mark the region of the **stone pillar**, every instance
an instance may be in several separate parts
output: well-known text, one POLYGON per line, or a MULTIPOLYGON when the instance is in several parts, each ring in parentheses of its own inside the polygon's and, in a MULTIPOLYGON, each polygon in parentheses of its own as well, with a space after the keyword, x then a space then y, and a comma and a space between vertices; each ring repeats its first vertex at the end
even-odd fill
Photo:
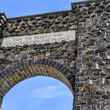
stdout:
POLYGON ((110 88, 109 90, 110 84, 110 44, 110 21, 109 23, 110 15, 110 1, 108 0, 101 0, 97 1, 94 1, 96 2, 90 4, 89 7, 84 9, 84 12, 81 8, 82 14, 81 20, 83 17, 84 24, 85 22, 85 27, 80 30, 82 31, 79 31, 79 38, 78 43, 79 41, 78 52, 78 57, 77 64, 79 76, 79 78, 78 76, 79 82, 76 83, 79 83, 78 88, 79 88, 78 92, 77 101, 77 106, 76 110, 110 110, 110 98, 109 93, 110 95, 110 88))

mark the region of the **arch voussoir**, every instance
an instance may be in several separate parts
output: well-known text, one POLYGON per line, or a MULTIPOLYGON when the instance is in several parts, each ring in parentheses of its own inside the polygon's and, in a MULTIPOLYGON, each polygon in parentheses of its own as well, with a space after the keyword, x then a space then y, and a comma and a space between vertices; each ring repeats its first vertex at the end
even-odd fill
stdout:
POLYGON ((21 81, 34 76, 48 76, 52 77, 61 81, 69 87, 72 92, 73 92, 73 89, 70 83, 69 84, 68 75, 70 72, 70 70, 63 65, 47 59, 42 59, 34 60, 36 59, 32 60, 34 59, 30 60, 25 60, 21 62, 15 64, 11 64, 13 65, 9 67, 2 71, 4 72, 0 73, 0 78, 2 78, 2 82, 1 83, 3 84, 1 88, 0 86, 0 96, 4 96, 12 87, 21 81))

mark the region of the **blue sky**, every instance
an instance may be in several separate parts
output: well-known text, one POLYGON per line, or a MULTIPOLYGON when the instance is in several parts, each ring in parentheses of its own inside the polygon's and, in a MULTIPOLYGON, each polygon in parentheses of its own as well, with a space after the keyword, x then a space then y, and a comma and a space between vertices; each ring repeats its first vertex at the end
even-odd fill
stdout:
POLYGON ((83 1, 81 0, 0 0, 0 12, 5 12, 8 17, 22 16, 27 15, 42 13, 49 12, 64 10, 72 9, 71 8, 71 4, 72 2, 83 1))
POLYGON ((8 92, 4 98, 2 108, 3 106, 3 110, 72 110, 73 95, 72 94, 68 87, 58 80, 48 77, 36 77, 32 78, 25 80, 21 82, 15 86, 8 92))

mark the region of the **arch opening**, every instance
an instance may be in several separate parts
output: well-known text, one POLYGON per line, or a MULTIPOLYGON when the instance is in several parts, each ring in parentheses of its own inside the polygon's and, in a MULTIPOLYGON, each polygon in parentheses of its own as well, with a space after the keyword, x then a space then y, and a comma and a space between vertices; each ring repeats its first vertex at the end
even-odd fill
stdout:
POLYGON ((10 110, 8 109, 17 110, 21 109, 25 110, 29 110, 33 109, 33 110, 37 109, 42 110, 68 110, 72 110, 73 105, 73 98, 74 98, 73 94, 67 86, 59 80, 55 79, 56 78, 41 76, 36 76, 38 77, 29 78, 24 80, 20 82, 10 89, 8 93, 4 96, 2 106, 2 110, 10 110))

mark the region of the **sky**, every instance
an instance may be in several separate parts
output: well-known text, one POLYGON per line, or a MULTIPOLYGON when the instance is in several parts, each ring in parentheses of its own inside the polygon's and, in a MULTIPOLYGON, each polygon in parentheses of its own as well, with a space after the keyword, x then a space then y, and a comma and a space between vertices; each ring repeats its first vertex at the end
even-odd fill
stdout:
POLYGON ((71 3, 73 2, 82 1, 84 0, 0 0, 0 12, 4 12, 8 17, 13 17, 20 16, 29 15, 43 13, 58 11, 65 10, 70 10, 71 8, 71 3))
POLYGON ((23 81, 19 83, 10 90, 4 97, 2 106, 2 110, 72 110, 73 97, 72 93, 68 87, 60 81, 52 78, 50 77, 42 77, 38 76, 40 77, 34 77, 23 81))

